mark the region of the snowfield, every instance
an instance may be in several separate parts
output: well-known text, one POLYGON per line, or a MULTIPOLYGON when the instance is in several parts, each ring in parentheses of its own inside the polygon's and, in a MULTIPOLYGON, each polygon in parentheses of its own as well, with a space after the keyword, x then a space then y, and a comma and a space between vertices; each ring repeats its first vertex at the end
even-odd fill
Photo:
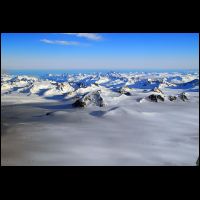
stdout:
POLYGON ((62 165, 70 166, 79 165, 89 165, 152 166, 181 166, 196 165, 196 161, 199 155, 199 73, 193 73, 124 73, 108 72, 110 73, 80 74, 47 75, 40 77, 1 75, 1 131, 1 165, 53 165, 57 166, 62 165))

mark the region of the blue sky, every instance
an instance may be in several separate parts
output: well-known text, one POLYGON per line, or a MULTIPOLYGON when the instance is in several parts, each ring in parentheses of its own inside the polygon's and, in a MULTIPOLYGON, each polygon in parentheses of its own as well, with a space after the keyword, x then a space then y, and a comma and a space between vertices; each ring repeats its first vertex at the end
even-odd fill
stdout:
POLYGON ((172 33, 118 33, 40 33, 1 33, 1 66, 5 69, 197 69, 199 66, 199 34, 195 33, 176 33, 178 34, 172 33))

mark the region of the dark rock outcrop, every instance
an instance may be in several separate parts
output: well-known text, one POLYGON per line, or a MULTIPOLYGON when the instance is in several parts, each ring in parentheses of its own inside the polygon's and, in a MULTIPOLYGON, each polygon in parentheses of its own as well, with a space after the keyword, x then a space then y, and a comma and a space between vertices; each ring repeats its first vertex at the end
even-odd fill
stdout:
POLYGON ((105 106, 104 101, 100 94, 100 91, 94 91, 96 92, 92 92, 85 95, 76 101, 73 105, 73 106, 78 107, 84 107, 88 106, 88 105, 93 103, 95 105, 101 107, 105 106))
POLYGON ((179 97, 182 101, 189 100, 185 93, 186 92, 184 92, 180 94, 179 97))
POLYGON ((177 97, 175 96, 170 96, 167 98, 171 101, 173 101, 177 99, 177 97))
POLYGON ((81 99, 77 100, 73 105, 75 107, 85 107, 86 105, 85 101, 84 103, 81 99))
POLYGON ((120 94, 123 94, 127 96, 131 96, 131 93, 129 92, 125 92, 120 94))
POLYGON ((164 99, 161 95, 157 95, 153 94, 148 97, 152 102, 164 101, 164 99))

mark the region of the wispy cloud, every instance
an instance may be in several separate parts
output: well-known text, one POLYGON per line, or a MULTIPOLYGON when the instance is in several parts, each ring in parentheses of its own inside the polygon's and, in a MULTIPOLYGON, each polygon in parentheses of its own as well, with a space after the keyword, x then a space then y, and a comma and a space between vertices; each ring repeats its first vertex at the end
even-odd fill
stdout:
POLYGON ((82 37, 90 40, 94 40, 99 41, 97 40, 102 40, 103 38, 100 34, 94 33, 62 33, 65 34, 70 35, 74 35, 78 37, 82 37))
POLYGON ((40 41, 44 43, 50 44, 65 45, 79 45, 80 43, 79 42, 71 41, 59 40, 55 40, 41 39, 40 41))

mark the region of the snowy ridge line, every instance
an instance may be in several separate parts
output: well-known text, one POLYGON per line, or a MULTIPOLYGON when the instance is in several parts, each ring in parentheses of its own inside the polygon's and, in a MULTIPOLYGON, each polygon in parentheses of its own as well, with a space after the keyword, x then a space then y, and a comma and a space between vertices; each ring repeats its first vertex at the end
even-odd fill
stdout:
MULTIPOLYGON (((140 96, 138 102, 144 102, 144 98, 156 102, 168 100, 173 101, 180 99, 183 101, 188 100, 191 93, 195 93, 199 92, 199 73, 193 73, 184 74, 180 73, 123 73, 109 72, 107 73, 81 74, 65 74, 57 75, 49 74, 38 78, 33 76, 19 75, 21 76, 15 76, 4 74, 1 75, 1 95, 6 96, 4 95, 18 94, 28 96, 32 96, 34 95, 46 98, 59 98, 67 99, 74 98, 74 102, 78 99, 84 99, 83 96, 90 94, 90 97, 87 97, 91 100, 98 99, 96 97, 100 95, 94 92, 100 91, 101 93, 99 99, 103 99, 105 102, 114 101, 122 95, 129 96, 140 96), (95 95, 94 99, 91 95, 95 95)), ((106 103, 98 103, 94 100, 96 105, 106 105, 106 103)))

